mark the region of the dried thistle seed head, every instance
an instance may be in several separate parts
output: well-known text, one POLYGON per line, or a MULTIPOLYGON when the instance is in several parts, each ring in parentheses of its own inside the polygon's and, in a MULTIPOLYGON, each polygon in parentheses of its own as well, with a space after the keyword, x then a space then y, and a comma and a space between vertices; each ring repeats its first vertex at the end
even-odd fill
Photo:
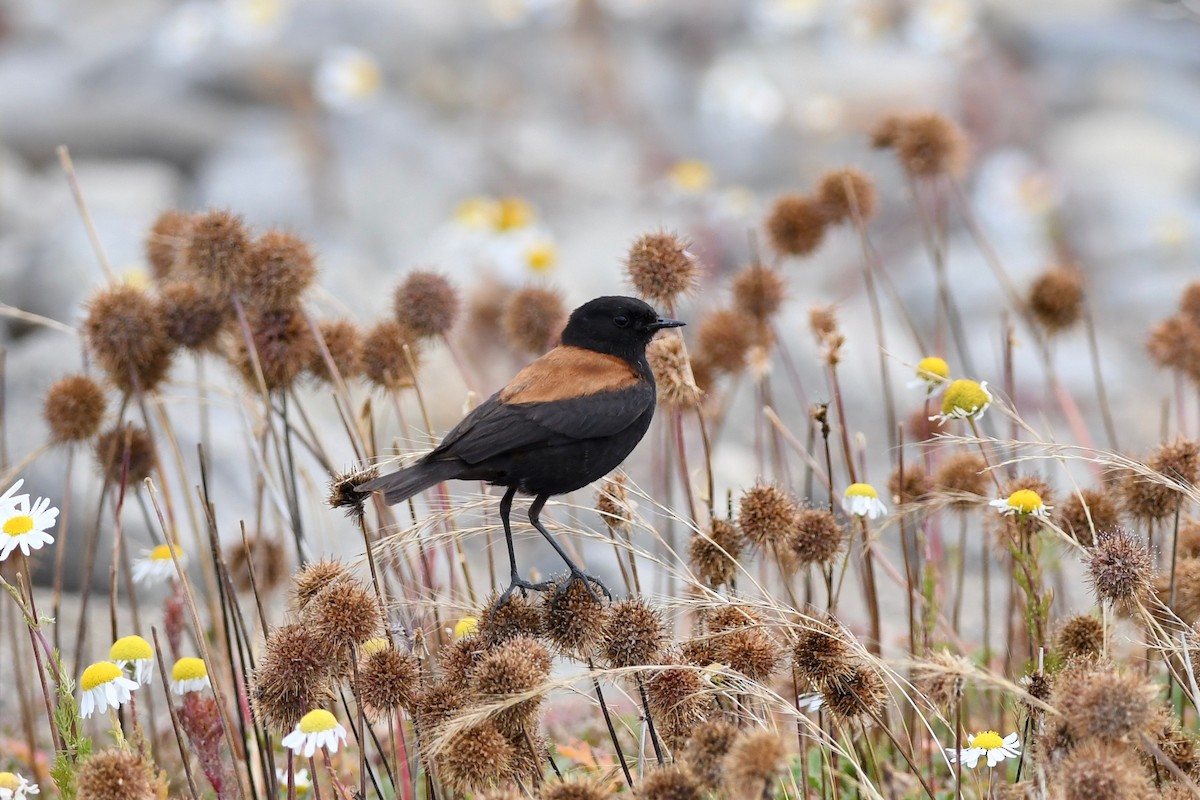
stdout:
POLYGON ((493 592, 485 602, 476 616, 479 621, 478 635, 485 648, 492 649, 518 637, 542 637, 545 632, 542 608, 533 600, 519 593, 513 594, 501 607, 494 607, 499 597, 498 592, 493 592))
POLYGON ((128 285, 118 285, 97 290, 87 302, 87 315, 83 324, 83 333, 89 349, 113 384, 123 392, 152 391, 166 378, 172 364, 173 346, 167 335, 166 325, 157 303, 147 293, 128 285))
POLYGON ((235 292, 245 283, 248 267, 247 263, 251 245, 249 235, 241 218, 227 211, 213 210, 193 215, 188 240, 183 249, 180 277, 198 279, 212 283, 228 292, 235 292))
POLYGON ((505 337, 511 348, 522 354, 540 355, 551 347, 558 339, 569 318, 561 293, 555 288, 538 286, 528 286, 511 293, 504 304, 501 323, 505 337))
POLYGON ((177 346, 194 351, 203 351, 215 347, 219 335, 230 318, 232 307, 226 298, 209 285, 177 281, 162 284, 159 291, 159 303, 168 338, 177 346))
POLYGON ((923 113, 906 118, 900 128, 896 139, 895 146, 900 162, 909 173, 918 177, 934 177, 940 175, 959 177, 964 172, 967 158, 967 143, 964 135, 957 125, 942 115, 935 113, 923 113))
MULTIPOLYGON (((546 682, 553 661, 546 647, 537 640, 530 637, 516 637, 486 654, 479 661, 471 674, 471 689, 473 694, 485 702, 500 701, 531 692, 546 682)), ((542 697, 537 695, 508 705, 494 714, 493 718, 501 730, 508 734, 515 734, 528 728, 536 716, 542 697)))
POLYGON ((949 708, 961 693, 965 684, 966 678, 975 671, 970 660, 946 650, 941 650, 933 655, 928 661, 916 665, 913 670, 913 685, 937 708, 949 708))
POLYGON ((1200 520, 1190 519, 1181 524, 1178 535, 1178 558, 1200 558, 1200 520))
POLYGON ((600 645, 606 621, 607 608, 592 595, 584 581, 564 577, 555 589, 546 594, 544 602, 544 628, 548 639, 564 654, 585 659, 590 657, 600 645), (564 581, 569 581, 565 588, 561 588, 564 581))
POLYGON ((795 537, 798 507, 793 497, 776 485, 758 484, 744 492, 739 503, 738 525, 749 542, 760 549, 769 550, 772 544, 784 547, 795 537))
POLYGON ((646 604, 644 600, 635 597, 615 603, 611 606, 602 644, 603 655, 610 665, 616 668, 648 665, 656 662, 667 640, 667 633, 660 613, 646 604))
POLYGON ((317 271, 314 255, 306 242, 295 234, 278 230, 269 230, 260 235, 251 245, 247 254, 245 272, 241 274, 236 290, 247 304, 263 308, 282 308, 294 305, 315 280, 317 271))
POLYGON ((259 593, 268 594, 284 582, 288 575, 288 561, 285 549, 277 537, 268 536, 260 533, 247 536, 245 544, 238 542, 226 548, 225 559, 233 584, 238 591, 249 592, 256 587, 259 593), (251 579, 251 566, 253 566, 253 585, 251 579))
POLYGON ((840 336, 835 306, 813 306, 809 312, 809 324, 818 345, 840 336))
POLYGON ((702 398, 710 395, 715 389, 718 376, 717 372, 703 353, 692 353, 690 357, 692 375, 695 383, 701 394, 702 398))
POLYGON ((938 491, 953 496, 951 506, 964 507, 981 502, 982 496, 986 494, 988 481, 986 463, 980 455, 970 452, 960 452, 949 457, 939 466, 934 475, 933 484, 938 491))
POLYGON ((414 707, 412 711, 416 725, 424 737, 430 735, 452 718, 464 707, 468 699, 465 691, 461 688, 441 682, 425 684, 413 698, 414 707))
POLYGON ((874 719, 878 719, 888 695, 883 678, 878 669, 871 665, 858 663, 848 677, 831 677, 817 683, 825 705, 837 718, 846 719, 863 715, 874 719))
MULTIPOLYGON (((1151 737, 1164 754, 1187 775, 1194 775, 1200 767, 1200 751, 1197 747, 1197 743, 1190 733, 1181 729, 1179 721, 1169 709, 1160 706, 1156 711, 1156 719, 1151 737)), ((1153 757, 1143 752, 1143 762, 1148 769, 1153 770, 1153 757)), ((1186 793, 1179 796, 1180 800, 1190 795, 1186 793)))
POLYGON ((348 579, 330 582, 304 606, 304 620, 315 627, 319 635, 325 639, 330 647, 342 651, 354 646, 361 645, 381 632, 385 621, 377 598, 371 590, 357 580, 348 579))
POLYGON ((782 738, 772 731, 759 729, 746 732, 733 742, 723 762, 725 770, 725 788, 732 800, 759 800, 773 795, 773 787, 786 772, 788 764, 787 748, 782 738))
POLYGON ((1152 586, 1153 572, 1152 558, 1146 548, 1124 529, 1118 528, 1098 534, 1095 546, 1086 552, 1087 566, 1091 582, 1099 600, 1120 606, 1135 601, 1145 596, 1152 586))
POLYGON ((1120 487, 1125 510, 1132 517, 1140 521, 1160 521, 1174 514, 1177 496, 1171 487, 1164 482, 1132 471, 1124 474, 1120 487))
POLYGON ((1193 558, 1181 558, 1177 563, 1175 579, 1174 602, 1171 606, 1171 591, 1169 577, 1165 575, 1157 577, 1155 588, 1158 596, 1164 606, 1170 606, 1176 615, 1188 625, 1193 625, 1200 621, 1200 560, 1193 558))
POLYGON ((149 767, 132 751, 114 748, 94 754, 81 763, 76 779, 77 797, 81 800, 156 800, 158 795, 149 767))
POLYGON ((1150 455, 1147 461, 1147 466, 1174 481, 1191 484, 1195 484, 1200 476, 1200 447, 1195 440, 1180 438, 1172 442, 1159 445, 1150 455))
POLYGON ((765 683, 780 666, 784 656, 783 648, 765 628, 755 627, 733 629, 714 638, 718 655, 717 660, 728 665, 754 682, 765 683))
POLYGON ((1064 621, 1055 635, 1054 646, 1059 655, 1066 659, 1099 657, 1104 651, 1105 640, 1103 623, 1092 615, 1075 615, 1064 621))
POLYGON ((1151 360, 1161 367, 1181 372, 1193 381, 1200 380, 1200 321, 1194 321, 1180 313, 1167 318, 1154 326, 1151 330, 1146 343, 1147 350, 1151 360))
POLYGON ((317 347, 304 312, 296 307, 255 312, 247 317, 254 353, 248 348, 244 330, 239 327, 232 335, 231 361, 248 387, 254 392, 259 388, 257 364, 267 391, 285 390, 291 386, 311 362, 317 347))
POLYGON ((296 610, 302 612, 318 594, 333 583, 349 579, 350 575, 342 563, 331 559, 323 559, 306 563, 293 577, 296 610))
POLYGON ((870 132, 871 146, 876 149, 889 149, 895 147, 905 123, 905 118, 897 114, 890 114, 877 121, 870 132))
POLYGON ((731 583, 737 575, 739 559, 745 546, 745 539, 736 525, 731 521, 715 517, 710 520, 710 529, 707 537, 697 535, 693 536, 689 544, 689 563, 703 581, 712 588, 731 583))
POLYGON ((336 381, 329 363, 330 359, 345 382, 360 377, 364 370, 364 341, 362 332, 356 323, 348 319, 321 320, 318 325, 319 338, 315 343, 313 356, 306 369, 319 381, 332 384, 336 381), (322 341, 328 353, 328 359, 321 345, 322 341))
POLYGON ((597 491, 595 507, 606 527, 611 531, 621 531, 626 532, 630 529, 633 519, 633 510, 628 496, 627 483, 627 477, 624 472, 619 471, 612 475, 611 479, 602 483, 597 491))
POLYGON ((477 635, 469 634, 456 639, 452 642, 441 647, 438 651, 437 655, 443 683, 457 687, 467 688, 476 665, 488 652, 477 635))
POLYGON ((432 337, 446 334, 452 329, 458 318, 460 310, 460 301, 456 289, 445 276, 434 272, 418 270, 411 272, 397 288, 394 300, 396 320, 420 337, 432 337))
POLYGON ((452 735, 445 745, 437 751, 436 758, 439 777, 454 791, 460 795, 474 793, 507 780, 511 774, 516 753, 513 745, 491 720, 484 720, 452 735))
POLYGON ((1035 320, 1051 334, 1061 332, 1075 325, 1082 315, 1083 291, 1083 278, 1078 269, 1054 267, 1041 274, 1033 283, 1028 299, 1029 310, 1035 320))
POLYGON ((1098 741, 1084 742, 1068 753, 1052 774, 1052 787, 1056 788, 1064 800, 1127 800, 1150 797, 1155 793, 1148 775, 1142 767, 1134 751, 1127 747, 1098 741))
POLYGON ((170 280, 178 270, 186 247, 190 239, 192 215, 178 210, 167 210, 156 219, 152 226, 144 244, 145 255, 155 282, 162 283, 170 280))
POLYGON ((626 261, 627 274, 634 291, 641 297, 653 303, 670 306, 683 295, 690 294, 698 284, 699 266, 696 257, 688 250, 689 242, 669 231, 658 231, 640 236, 631 246, 626 261))
POLYGON ((786 299, 786 286, 781 273, 775 268, 759 264, 754 264, 743 268, 733 279, 732 285, 734 309, 760 322, 770 321, 777 313, 786 299))
POLYGON ((728 603, 709 608, 702 609, 701 618, 710 633, 721 633, 743 628, 762 625, 763 621, 761 616, 751 606, 735 603, 728 603))
POLYGON ((361 665, 359 679, 356 689, 357 698, 370 718, 374 720, 382 719, 399 708, 412 709, 414 697, 420 683, 420 667, 416 657, 409 653, 403 653, 388 645, 368 655, 361 665))
POLYGON ((766 220, 767 233, 773 247, 780 255, 802 257, 812 253, 823 243, 827 222, 822 204, 817 199, 797 194, 780 196, 775 202, 766 220))
POLYGON ((611 785, 596 777, 588 775, 572 775, 562 780, 543 784, 538 795, 541 800, 610 800, 614 795, 611 785))
POLYGON ((655 378, 658 402, 665 406, 682 409, 693 409, 699 406, 704 395, 695 382, 689 358, 682 338, 675 336, 663 336, 652 341, 646 349, 646 357, 655 378))
POLYGON ((369 467, 331 475, 330 488, 327 503, 331 508, 342 508, 347 516, 356 521, 361 521, 365 515, 365 504, 372 494, 358 491, 356 487, 378 477, 379 471, 377 467, 369 467))
POLYGON ((686 766, 679 764, 672 764, 648 771, 639 782, 632 793, 633 800, 701 800, 704 796, 698 781, 686 766))
POLYGON ((250 681, 250 697, 256 717, 275 733, 289 733, 305 714, 314 708, 322 707, 332 695, 328 681, 336 655, 325 640, 307 625, 295 623, 278 627, 268 635, 263 656, 250 681))
POLYGON ((724 774, 724 760, 738 735, 738 728, 732 723, 722 719, 713 719, 701 723, 693 728, 689 737, 684 745, 680 760, 688 766, 703 789, 711 792, 717 790, 721 785, 724 774))
POLYGON ((720 309, 709 314, 701 320, 697 336, 697 349, 705 355, 709 364, 719 373, 737 374, 746 367, 748 354, 755 341, 756 322, 752 318, 738 311, 730 309, 720 309))
POLYGON ((848 538, 846 530, 839 524, 835 516, 826 509, 806 508, 798 511, 795 518, 793 534, 787 543, 787 554, 799 564, 831 564, 843 550, 848 538))
POLYGON ((1095 532, 1110 530, 1119 526, 1121 522, 1120 511, 1109 490, 1082 489, 1068 496, 1056 509, 1059 526, 1085 547, 1093 546, 1095 532))
POLYGON ((1019 491, 1031 491, 1037 494, 1044 506, 1051 507, 1057 505, 1051 488, 1047 482, 1039 476, 1032 475, 1019 475, 1007 481, 1001 491, 1001 496, 1006 498, 1019 491))
POLYGON ((95 454, 97 462, 106 480, 113 486, 121 485, 123 480, 127 486, 135 486, 150 476, 156 465, 155 450, 151 437, 144 429, 131 423, 126 423, 106 430, 96 441, 95 454))
POLYGON ((851 167, 828 172, 819 179, 816 193, 829 224, 836 224, 846 221, 853 221, 856 213, 864 222, 874 215, 878 197, 874 182, 871 177, 861 170, 851 167))
POLYGON ((695 667, 679 666, 654 671, 644 682, 653 720, 661 735, 668 740, 672 749, 689 734, 693 726, 702 721, 714 700, 705 691, 705 682, 699 669, 695 667))
POLYGON ((96 435, 102 424, 107 405, 104 390, 95 380, 85 375, 78 374, 64 377, 51 385, 46 394, 43 407, 43 416, 49 427, 52 441, 58 444, 87 441, 96 435))
POLYGON ((793 663, 799 676, 810 684, 815 685, 828 676, 849 679, 854 671, 857 655, 848 638, 849 634, 833 620, 828 621, 810 620, 799 631, 793 647, 793 663))
POLYGON ((909 464, 904 466, 902 474, 898 466, 889 477, 888 486, 894 503, 914 503, 925 499, 932 489, 932 480, 921 464, 909 464))
POLYGON ((420 368, 418 341, 412 331, 392 320, 384 320, 369 330, 364 338, 362 348, 363 370, 366 377, 373 385, 388 391, 396 391, 414 386, 415 378, 409 358, 405 353, 405 346, 411 355, 412 365, 420 368))
MULTIPOLYGON (((1045 673, 1039 670, 1028 674, 1022 677, 1019 684, 1023 690, 1035 700, 1046 702, 1050 699, 1052 692, 1050 680, 1045 673)), ((1042 713, 1042 708, 1034 704, 1027 698, 1022 698, 1021 703, 1027 715, 1031 716, 1042 713)))

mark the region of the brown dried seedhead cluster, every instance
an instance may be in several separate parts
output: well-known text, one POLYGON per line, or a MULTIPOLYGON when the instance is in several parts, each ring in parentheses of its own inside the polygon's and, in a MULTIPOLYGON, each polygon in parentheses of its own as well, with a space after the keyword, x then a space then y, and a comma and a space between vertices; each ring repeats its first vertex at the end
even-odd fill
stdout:
POLYGON ((1151 359, 1161 367, 1178 373, 1196 384, 1200 384, 1200 282, 1193 282, 1186 287, 1181 296, 1179 311, 1156 324, 1150 331, 1146 345, 1151 359))
POLYGON ((691 293, 697 285, 700 269, 696 258, 690 251, 688 242, 676 234, 665 231, 658 231, 640 236, 631 246, 626 259, 627 274, 634 291, 649 302, 671 308, 678 299, 691 293))
POLYGON ((832 618, 824 620, 808 619, 796 635, 792 650, 792 662, 798 678, 808 687, 820 693, 826 707, 837 717, 847 719, 862 716, 868 721, 877 718, 884 707, 888 694, 882 673, 860 648, 854 646, 851 634, 832 618))
POLYGON ((872 143, 876 148, 893 150, 906 172, 917 178, 931 178, 940 176, 961 177, 965 169, 968 152, 967 140, 960 128, 945 116, 934 112, 923 112, 907 115, 892 115, 881 119, 872 132, 872 143))

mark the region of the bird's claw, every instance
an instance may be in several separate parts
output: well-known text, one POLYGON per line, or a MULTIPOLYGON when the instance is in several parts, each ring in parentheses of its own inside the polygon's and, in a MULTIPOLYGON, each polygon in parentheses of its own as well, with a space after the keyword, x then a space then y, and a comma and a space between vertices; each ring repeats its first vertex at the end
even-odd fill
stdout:
POLYGON ((558 583, 555 593, 555 599, 560 597, 577 581, 582 581, 584 586, 593 599, 602 605, 603 601, 593 588, 593 584, 601 590, 608 600, 612 601, 612 593, 600 579, 577 568, 572 568, 569 576, 564 580, 558 583))
POLYGON ((527 596, 527 591, 533 591, 542 592, 547 590, 553 585, 553 581, 548 581, 535 583, 518 578, 514 575, 509 586, 499 597, 490 610, 494 613, 508 603, 515 591, 520 590, 522 597, 527 596))

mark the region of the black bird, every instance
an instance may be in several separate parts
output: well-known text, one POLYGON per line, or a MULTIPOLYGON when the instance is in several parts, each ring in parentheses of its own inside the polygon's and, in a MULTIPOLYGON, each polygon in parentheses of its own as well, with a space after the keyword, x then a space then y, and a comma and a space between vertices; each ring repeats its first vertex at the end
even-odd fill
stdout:
POLYGON ((538 519, 549 497, 575 491, 611 472, 621 464, 647 432, 656 406, 655 380, 644 351, 658 330, 684 325, 679 321, 660 317, 652 307, 635 298, 610 296, 594 299, 573 311, 561 336, 561 344, 524 368, 502 389, 468 414, 433 450, 414 465, 357 486, 361 492, 383 491, 387 504, 399 503, 444 480, 481 480, 507 489, 499 505, 511 566, 511 583, 496 605, 500 606, 516 588, 544 590, 550 584, 533 584, 519 578, 509 520, 513 497, 519 492, 534 497, 528 512, 530 523, 546 538, 570 568, 571 578, 594 582, 607 594, 612 595, 597 579, 582 572, 538 519))

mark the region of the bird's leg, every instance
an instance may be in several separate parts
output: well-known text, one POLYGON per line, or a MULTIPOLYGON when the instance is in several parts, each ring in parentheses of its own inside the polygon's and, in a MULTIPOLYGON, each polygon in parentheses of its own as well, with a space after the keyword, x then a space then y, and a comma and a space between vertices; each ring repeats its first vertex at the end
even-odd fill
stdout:
POLYGON ((571 558, 540 522, 540 513, 550 495, 540 494, 535 497, 529 509, 529 518, 531 523, 551 545, 567 565, 570 571, 570 579, 559 583, 557 593, 563 593, 574 579, 582 580, 589 593, 598 602, 602 602, 592 587, 593 582, 611 601, 612 593, 598 578, 584 572, 571 558))
POLYGON ((500 596, 493 606, 493 611, 505 605, 515 590, 520 589, 523 596, 528 590, 543 591, 549 587, 549 582, 535 584, 520 578, 517 566, 514 545, 511 530, 510 516, 512 503, 517 491, 516 487, 509 487, 502 499, 499 509, 506 541, 510 564, 510 585, 500 596))

